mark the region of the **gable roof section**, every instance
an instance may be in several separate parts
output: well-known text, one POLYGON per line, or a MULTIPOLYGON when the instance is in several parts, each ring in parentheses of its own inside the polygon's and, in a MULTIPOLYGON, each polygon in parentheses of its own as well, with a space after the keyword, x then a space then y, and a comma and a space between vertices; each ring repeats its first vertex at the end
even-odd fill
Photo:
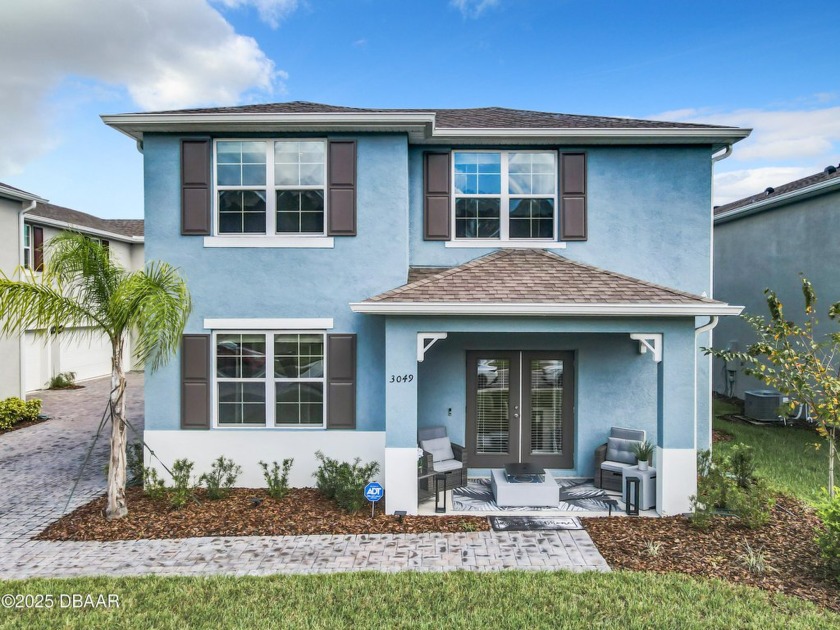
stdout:
POLYGON ((45 224, 63 228, 76 229, 80 231, 131 242, 142 242, 144 231, 144 220, 122 219, 103 219, 86 213, 44 202, 39 202, 34 209, 26 213, 25 217, 36 224, 41 218, 45 224))
POLYGON ((249 132, 272 131, 406 131, 413 143, 438 142, 466 139, 514 137, 519 138, 545 138, 594 142, 624 138, 624 142, 662 142, 731 143, 749 135, 750 130, 722 126, 599 116, 590 116, 493 107, 454 109, 413 109, 354 108, 300 101, 293 102, 110 115, 101 117, 105 123, 137 139, 142 139, 143 132, 207 132, 212 130, 249 132))
POLYGON ((840 168, 829 166, 821 172, 793 181, 772 189, 772 192, 766 191, 714 208, 715 223, 723 222, 789 203, 834 190, 840 190, 840 168))
POLYGON ((418 278, 406 284, 350 306, 356 312, 386 314, 468 314, 483 315, 506 314, 539 315, 606 315, 620 316, 643 315, 714 315, 737 314, 742 309, 704 297, 655 284, 571 260, 544 250, 502 249, 456 267, 433 273, 409 274, 409 278, 418 278))

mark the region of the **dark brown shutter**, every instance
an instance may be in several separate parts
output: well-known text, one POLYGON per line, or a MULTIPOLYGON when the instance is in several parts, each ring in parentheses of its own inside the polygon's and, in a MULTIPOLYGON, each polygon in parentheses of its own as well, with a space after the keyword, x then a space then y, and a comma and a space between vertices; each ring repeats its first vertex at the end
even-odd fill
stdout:
POLYGON ((211 188, 210 181, 211 159, 211 143, 209 139, 190 139, 181 141, 181 178, 182 228, 181 233, 185 235, 209 235, 211 231, 211 188))
POLYGON ((566 241, 587 240, 586 167, 586 155, 582 153, 564 153, 561 158, 562 190, 560 240, 566 241))
POLYGON ((328 202, 327 206, 328 220, 327 234, 331 236, 356 236, 356 141, 329 141, 328 182, 328 202))
POLYGON ((425 153, 424 158, 424 240, 438 240, 447 241, 451 239, 450 180, 450 153, 425 153))
POLYGON ((43 227, 33 226, 32 229, 32 241, 31 246, 33 254, 33 269, 36 271, 43 271, 44 256, 43 253, 43 242, 44 238, 43 233, 43 227))
POLYGON ((209 429, 211 424, 210 401, 210 367, 211 354, 210 349, 211 335, 191 335, 182 336, 181 378, 182 382, 181 391, 181 429, 209 429))
POLYGON ((107 253, 110 255, 110 245, 109 241, 105 239, 101 239, 100 242, 102 247, 105 251, 107 253))
POLYGON ((356 425, 356 334, 328 334, 327 339, 327 405, 326 424, 328 429, 354 429, 356 425))

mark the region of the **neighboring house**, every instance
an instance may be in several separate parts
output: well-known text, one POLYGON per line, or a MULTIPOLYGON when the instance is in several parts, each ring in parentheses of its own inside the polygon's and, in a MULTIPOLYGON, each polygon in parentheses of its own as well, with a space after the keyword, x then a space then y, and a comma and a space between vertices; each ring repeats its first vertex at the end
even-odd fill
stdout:
POLYGON ((717 317, 741 311, 703 295, 711 293, 711 157, 749 134, 744 129, 489 108, 450 110, 370 110, 297 102, 266 105, 103 116, 105 123, 136 139, 144 155, 147 253, 183 269, 194 303, 179 357, 146 379, 145 440, 166 463, 186 456, 202 471, 221 454, 243 465, 242 484, 264 485, 257 462, 295 457, 292 485, 312 485, 316 449, 344 461, 357 457, 382 461, 387 510, 417 511, 417 428, 445 424, 452 441, 466 445, 474 472, 516 461, 537 463, 570 476, 593 477, 594 453, 614 425, 644 429, 657 446, 658 508, 663 514, 686 511, 696 486, 696 450, 710 444, 710 361, 700 352, 717 317))
MULTIPOLYGON (((714 213, 714 295, 720 299, 744 305, 746 314, 769 316, 764 290, 769 288, 776 292, 784 306, 786 317, 800 321, 804 320, 804 302, 801 286, 801 274, 812 282, 819 300, 817 333, 821 334, 838 329, 826 316, 829 305, 840 300, 840 277, 838 263, 840 254, 840 169, 832 165, 815 174, 715 208, 714 213)), ((741 366, 714 360, 714 390, 743 398, 745 390, 766 389, 766 385, 742 373, 741 366)), ((752 330, 742 319, 730 318, 721 323, 714 333, 714 346, 743 350, 755 340, 752 330)))
MULTIPOLYGON (((0 219, 9 223, 9 228, 2 231, 4 257, 0 269, 11 277, 20 265, 38 273, 45 263, 44 245, 62 230, 77 231, 99 240, 107 247, 113 259, 130 271, 143 267, 143 220, 103 219, 82 212, 54 205, 34 196, 30 201, 10 199, 17 189, 0 184, 0 194, 9 202, 0 219)), ((20 341, 5 339, 0 343, 16 346, 15 359, 0 379, 4 395, 20 395, 47 386, 51 377, 61 372, 74 372, 78 381, 108 375, 111 371, 111 348, 106 336, 96 334, 89 336, 70 335, 68 331, 28 330, 20 341)), ((129 358, 127 368, 134 367, 129 358)), ((126 356, 130 357, 130 346, 126 356)))

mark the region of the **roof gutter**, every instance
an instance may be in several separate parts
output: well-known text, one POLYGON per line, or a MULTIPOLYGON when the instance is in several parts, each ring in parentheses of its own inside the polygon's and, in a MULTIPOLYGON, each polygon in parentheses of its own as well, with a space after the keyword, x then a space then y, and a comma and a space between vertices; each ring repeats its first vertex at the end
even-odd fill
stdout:
POLYGON ((11 188, 0 184, 0 196, 6 197, 15 200, 23 201, 42 202, 46 203, 47 200, 31 193, 11 188))
POLYGON ((819 195, 840 187, 840 177, 829 179, 804 188, 781 194, 775 197, 755 202, 714 216, 714 224, 722 223, 754 214, 782 205, 794 200, 800 200, 819 195))
POLYGON ((739 315, 744 307, 720 303, 710 304, 699 303, 693 304, 652 304, 648 303, 604 304, 506 303, 426 302, 386 302, 359 302, 350 304, 351 310, 356 313, 386 315, 421 315, 428 316, 465 315, 488 316, 553 316, 557 317, 580 316, 609 317, 659 316, 670 317, 717 316, 739 315))

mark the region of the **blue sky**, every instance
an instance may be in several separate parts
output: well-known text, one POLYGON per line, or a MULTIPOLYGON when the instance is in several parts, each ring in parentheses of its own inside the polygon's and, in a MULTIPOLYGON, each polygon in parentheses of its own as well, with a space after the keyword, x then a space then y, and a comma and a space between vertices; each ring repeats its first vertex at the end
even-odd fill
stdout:
POLYGON ((365 107, 453 107, 498 106, 560 112, 706 122, 754 127, 753 137, 735 146, 734 155, 716 166, 716 203, 725 202, 822 170, 827 164, 840 162, 840 78, 835 57, 840 28, 830 3, 739 0, 692 2, 632 0, 426 0, 413 2, 361 0, 5 0, 0 13, 0 180, 48 198, 54 203, 108 217, 142 217, 142 159, 131 140, 100 123, 99 114, 212 105, 301 100, 365 107))

